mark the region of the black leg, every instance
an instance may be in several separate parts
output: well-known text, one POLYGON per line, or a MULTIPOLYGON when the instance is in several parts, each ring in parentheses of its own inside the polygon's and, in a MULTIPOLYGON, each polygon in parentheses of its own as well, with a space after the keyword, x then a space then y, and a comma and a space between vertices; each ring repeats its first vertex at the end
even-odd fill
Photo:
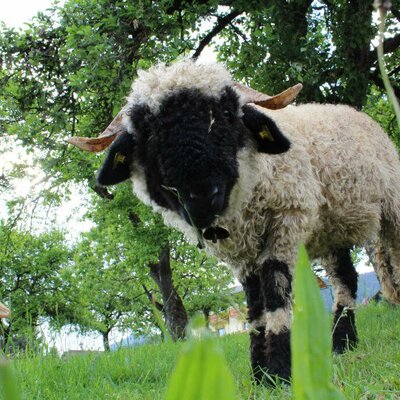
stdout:
POLYGON ((335 293, 334 315, 333 328, 333 348, 336 353, 341 353, 356 346, 357 342, 357 332, 355 322, 355 316, 354 311, 358 279, 358 275, 351 259, 350 249, 339 249, 334 252, 332 257, 329 261, 326 266, 327 271, 330 276, 335 293))
POLYGON ((248 320, 252 327, 250 334, 250 355, 253 374, 256 382, 261 382, 264 375, 264 371, 266 366, 266 359, 265 354, 266 350, 265 333, 264 308, 261 290, 261 285, 259 276, 253 273, 247 276, 242 282, 243 287, 246 295, 248 310, 248 320))
POLYGON ((266 345, 265 355, 266 359, 266 369, 269 375, 275 375, 289 381, 291 374, 290 328, 292 312, 292 274, 287 264, 277 260, 266 260, 260 270, 261 287, 266 315, 266 329, 265 333, 266 345))
POLYGON ((340 354, 349 349, 353 349, 357 344, 358 339, 355 321, 355 317, 354 310, 346 307, 340 304, 337 304, 334 316, 333 329, 333 349, 336 353, 340 354))

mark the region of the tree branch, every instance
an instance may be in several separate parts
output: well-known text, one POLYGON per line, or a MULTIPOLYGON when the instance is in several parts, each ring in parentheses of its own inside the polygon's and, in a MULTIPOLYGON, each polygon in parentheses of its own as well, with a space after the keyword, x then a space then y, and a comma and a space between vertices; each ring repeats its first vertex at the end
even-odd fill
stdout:
POLYGON ((397 34, 397 35, 391 38, 386 39, 383 44, 384 52, 384 54, 390 53, 395 51, 400 45, 400 34, 397 34))
POLYGON ((400 66, 398 66, 389 72, 388 73, 389 76, 397 75, 400 71, 400 66))
POLYGON ((6 189, 10 187, 10 182, 8 178, 3 174, 1 175, 0 176, 0 187, 6 189))
POLYGON ((231 28, 236 34, 242 38, 244 42, 248 44, 249 42, 249 41, 245 34, 237 27, 231 22, 229 24, 231 28))
MULTIPOLYGON (((383 82, 379 74, 371 74, 371 79, 376 85, 377 86, 383 90, 386 90, 383 82)), ((400 88, 395 86, 393 86, 393 90, 395 95, 399 100, 400 98, 400 88)))
POLYGON ((165 311, 164 310, 164 306, 156 300, 154 296, 147 288, 144 284, 142 284, 143 290, 144 288, 145 293, 152 304, 161 312, 165 311))
POLYGON ((391 10, 391 12, 400 23, 400 11, 391 7, 390 12, 391 10))
POLYGON ((192 57, 192 59, 196 60, 207 45, 211 42, 213 38, 221 32, 230 22, 242 13, 242 11, 233 11, 223 17, 218 17, 217 23, 211 31, 205 36, 201 40, 199 44, 192 57))
MULTIPOLYGON (((386 39, 383 44, 384 54, 392 53, 400 47, 400 34, 397 35, 391 38, 386 39)), ((373 62, 377 60, 377 50, 375 47, 374 50, 370 51, 370 53, 369 58, 371 62, 373 62)))

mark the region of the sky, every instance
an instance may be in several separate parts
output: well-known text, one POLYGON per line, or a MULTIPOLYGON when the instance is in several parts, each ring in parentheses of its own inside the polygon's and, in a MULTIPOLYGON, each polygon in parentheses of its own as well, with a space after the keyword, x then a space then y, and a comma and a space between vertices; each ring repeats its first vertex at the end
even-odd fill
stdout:
POLYGON ((39 11, 43 11, 52 6, 53 0, 0 0, 0 20, 4 22, 7 26, 12 27, 19 28, 23 28, 25 22, 29 22, 39 11))

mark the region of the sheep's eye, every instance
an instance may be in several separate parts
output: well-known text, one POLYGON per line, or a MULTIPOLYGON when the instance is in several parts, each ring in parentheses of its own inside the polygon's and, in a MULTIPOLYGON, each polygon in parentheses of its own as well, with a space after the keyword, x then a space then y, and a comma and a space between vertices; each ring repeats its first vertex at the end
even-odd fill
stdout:
POLYGON ((230 120, 233 120, 233 116, 234 118, 232 111, 228 110, 224 110, 224 116, 230 120))

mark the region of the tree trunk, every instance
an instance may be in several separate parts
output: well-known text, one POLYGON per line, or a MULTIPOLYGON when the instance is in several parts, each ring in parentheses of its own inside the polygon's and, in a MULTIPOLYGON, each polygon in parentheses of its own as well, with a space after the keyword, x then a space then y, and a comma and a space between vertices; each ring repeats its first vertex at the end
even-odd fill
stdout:
POLYGON ((336 55, 343 60, 341 75, 336 78, 341 81, 340 87, 339 98, 340 102, 361 109, 366 100, 369 85, 371 62, 371 56, 370 51, 371 41, 376 34, 372 22, 373 2, 369 2, 364 0, 354 0, 338 4, 338 2, 326 2, 328 6, 328 13, 330 14, 332 27, 332 39, 333 43, 336 47, 336 55))
POLYGON ((209 328, 210 317, 210 313, 211 309, 207 307, 202 309, 205 320, 206 328, 209 328))
POLYGON ((170 252, 169 245, 167 245, 162 249, 158 264, 149 264, 150 270, 150 274, 154 281, 155 281, 161 292, 163 300, 163 306, 162 311, 166 322, 167 328, 170 333, 172 338, 174 341, 185 338, 185 331, 188 321, 187 314, 181 298, 174 286, 172 278, 172 271, 170 265, 170 252))
POLYGON ((109 336, 109 331, 105 332, 102 332, 102 336, 103 340, 104 351, 108 352, 110 351, 109 336))
POLYGON ((10 325, 7 326, 1 319, 0 321, 0 348, 2 352, 6 352, 7 346, 8 341, 10 333, 10 325))

